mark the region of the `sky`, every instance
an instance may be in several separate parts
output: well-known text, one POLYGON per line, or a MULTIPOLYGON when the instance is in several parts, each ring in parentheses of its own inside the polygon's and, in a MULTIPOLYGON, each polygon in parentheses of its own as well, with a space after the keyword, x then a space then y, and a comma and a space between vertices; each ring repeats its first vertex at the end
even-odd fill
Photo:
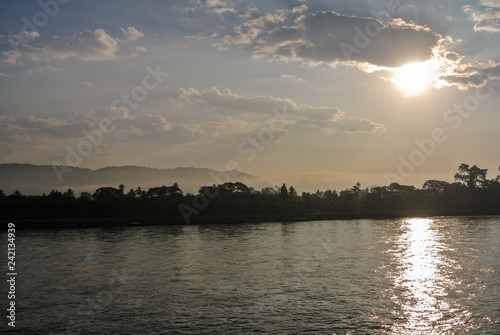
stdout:
POLYGON ((23 163, 90 168, 130 165, 164 168, 199 167, 221 170, 239 169, 273 185, 288 184, 301 191, 341 189, 360 181, 365 188, 395 182, 421 187, 427 178, 451 181, 460 163, 487 168, 491 179, 499 173, 500 155, 500 0, 399 1, 395 0, 273 0, 181 0, 161 1, 25 0, 0 2, 0 163, 23 163))

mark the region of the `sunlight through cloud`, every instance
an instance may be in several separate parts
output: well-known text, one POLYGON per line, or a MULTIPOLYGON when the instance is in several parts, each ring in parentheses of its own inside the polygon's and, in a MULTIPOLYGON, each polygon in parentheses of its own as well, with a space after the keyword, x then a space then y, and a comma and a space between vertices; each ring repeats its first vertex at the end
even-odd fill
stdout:
POLYGON ((408 95, 413 95, 418 94, 424 91, 428 88, 432 86, 434 79, 434 70, 431 65, 427 61, 422 63, 413 63, 407 64, 395 70, 392 80, 396 87, 408 95))

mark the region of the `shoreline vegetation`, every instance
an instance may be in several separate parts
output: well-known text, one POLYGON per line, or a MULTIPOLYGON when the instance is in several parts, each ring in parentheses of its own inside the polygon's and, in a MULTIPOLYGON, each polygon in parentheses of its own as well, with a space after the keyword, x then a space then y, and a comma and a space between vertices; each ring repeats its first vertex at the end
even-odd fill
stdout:
POLYGON ((199 187, 198 194, 184 194, 177 183, 171 186, 154 187, 147 190, 139 188, 125 192, 125 186, 98 188, 94 193, 82 192, 77 196, 70 188, 65 193, 54 190, 48 194, 23 196, 19 190, 8 196, 0 189, 0 222, 2 226, 14 221, 18 228, 120 227, 125 226, 240 223, 286 222, 347 219, 383 219, 413 217, 500 215, 500 174, 494 179, 486 179, 487 170, 461 163, 454 177, 455 183, 428 179, 420 190, 414 186, 392 183, 388 186, 364 188, 358 183, 352 187, 341 191, 332 190, 297 193, 293 186, 268 187, 258 191, 240 182, 227 182, 223 184, 199 187))

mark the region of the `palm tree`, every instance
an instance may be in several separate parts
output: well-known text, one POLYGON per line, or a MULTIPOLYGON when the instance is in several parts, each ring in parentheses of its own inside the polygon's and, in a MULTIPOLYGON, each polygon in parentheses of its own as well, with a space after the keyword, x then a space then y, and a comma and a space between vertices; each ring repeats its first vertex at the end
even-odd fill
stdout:
POLYGON ((486 179, 487 169, 481 169, 475 165, 470 168, 468 164, 462 163, 458 169, 459 172, 455 174, 454 179, 463 183, 466 184, 469 189, 474 189, 478 186, 482 186, 486 179))

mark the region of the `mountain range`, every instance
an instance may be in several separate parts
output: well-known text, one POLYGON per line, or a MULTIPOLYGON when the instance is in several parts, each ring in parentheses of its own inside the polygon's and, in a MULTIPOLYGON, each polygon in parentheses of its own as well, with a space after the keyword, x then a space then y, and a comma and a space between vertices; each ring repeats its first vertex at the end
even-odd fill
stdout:
POLYGON ((255 176, 239 171, 218 171, 206 168, 182 167, 164 169, 134 166, 106 167, 94 170, 85 168, 61 166, 41 165, 10 163, 12 164, 0 164, 0 189, 9 194, 17 190, 24 194, 37 194, 48 193, 52 190, 64 191, 70 188, 77 192, 94 192, 97 188, 105 186, 117 187, 121 184, 125 185, 126 190, 139 187, 146 189, 153 187, 178 183, 180 188, 186 193, 196 193, 199 187, 205 185, 221 184, 225 182, 242 182, 252 186, 257 185, 270 186, 266 183, 259 182, 255 176))

